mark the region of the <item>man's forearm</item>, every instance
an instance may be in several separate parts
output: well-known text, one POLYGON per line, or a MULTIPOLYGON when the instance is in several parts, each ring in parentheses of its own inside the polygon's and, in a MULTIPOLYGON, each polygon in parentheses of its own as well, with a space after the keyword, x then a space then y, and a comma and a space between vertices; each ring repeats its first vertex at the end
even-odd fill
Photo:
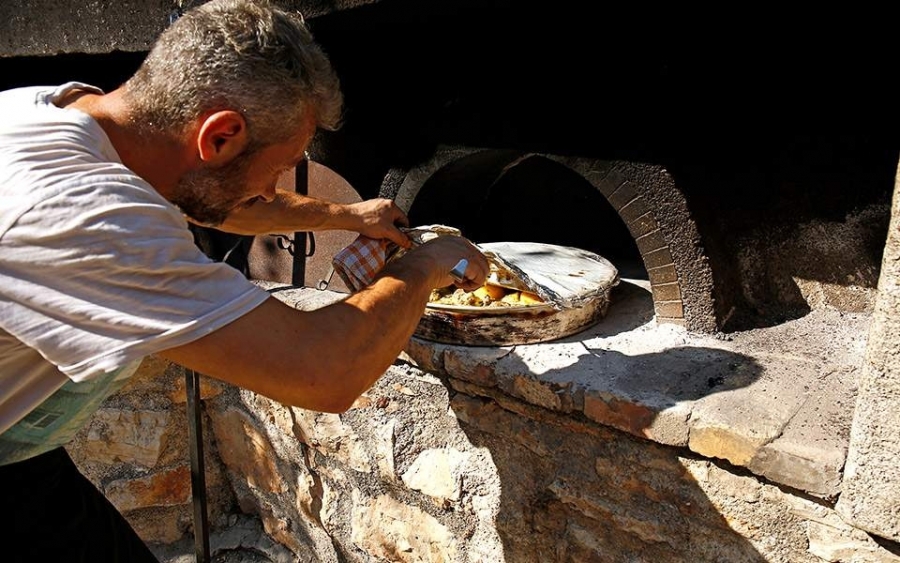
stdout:
POLYGON ((448 273, 462 257, 469 262, 463 288, 473 289, 483 283, 489 269, 487 261, 477 248, 461 237, 440 237, 410 251, 384 268, 372 284, 340 301, 313 311, 298 311, 272 298, 233 322, 193 342, 159 353, 163 357, 187 367, 294 406, 329 412, 342 412, 384 373, 408 341, 424 311, 431 288, 448 285, 452 280, 448 273))
POLYGON ((286 191, 278 190, 273 201, 267 202, 260 201, 236 212, 224 223, 217 228, 232 233, 250 235, 287 233, 301 231, 343 230, 356 232, 372 238, 387 239, 403 247, 410 247, 410 239, 397 227, 408 226, 408 220, 404 212, 390 199, 378 198, 347 204, 335 203, 286 191))
POLYGON ((301 231, 317 231, 333 229, 356 230, 361 226, 358 219, 347 205, 330 202, 279 189, 273 202, 256 202, 251 206, 234 212, 218 229, 237 234, 254 235, 301 231))
POLYGON ((419 254, 386 269, 371 286, 341 301, 313 311, 296 311, 272 298, 237 320, 198 340, 158 354, 177 363, 293 406, 328 412, 343 412, 380 377, 396 358, 411 335, 424 310, 430 288, 439 282, 431 257, 419 254))

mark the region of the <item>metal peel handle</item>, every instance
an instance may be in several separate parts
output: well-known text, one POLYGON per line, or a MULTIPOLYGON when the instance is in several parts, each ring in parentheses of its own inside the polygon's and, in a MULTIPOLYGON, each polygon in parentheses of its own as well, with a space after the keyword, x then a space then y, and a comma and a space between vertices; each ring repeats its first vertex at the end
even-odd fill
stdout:
POLYGON ((467 268, 468 264, 467 259, 461 259, 454 267, 449 273, 456 283, 463 283, 465 280, 465 272, 467 268))

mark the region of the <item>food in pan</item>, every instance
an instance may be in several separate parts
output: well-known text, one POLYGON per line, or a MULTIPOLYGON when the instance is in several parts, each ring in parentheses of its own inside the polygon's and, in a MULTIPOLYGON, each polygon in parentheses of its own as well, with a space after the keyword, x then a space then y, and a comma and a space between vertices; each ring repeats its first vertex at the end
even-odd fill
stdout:
POLYGON ((468 291, 452 286, 436 289, 431 292, 429 302, 447 305, 485 307, 518 307, 544 304, 543 299, 536 294, 528 290, 528 286, 512 272, 500 265, 497 260, 490 260, 490 271, 486 283, 473 291, 468 291))
POLYGON ((486 307, 518 307, 544 304, 544 302, 539 296, 533 293, 505 288, 493 285, 484 285, 473 291, 468 291, 450 286, 433 290, 428 302, 450 305, 486 307))
MULTIPOLYGON (((497 253, 486 250, 484 252, 490 266, 490 272, 484 285, 470 292, 453 286, 432 290, 428 303, 453 306, 474 307, 523 307, 545 305, 545 301, 523 279, 524 274, 505 262, 497 253)), ((460 236, 461 232, 456 228, 439 225, 430 225, 413 229, 403 228, 404 232, 409 236, 415 246, 439 236, 460 236)), ((391 260, 403 254, 404 249, 399 249, 387 259, 391 260)))

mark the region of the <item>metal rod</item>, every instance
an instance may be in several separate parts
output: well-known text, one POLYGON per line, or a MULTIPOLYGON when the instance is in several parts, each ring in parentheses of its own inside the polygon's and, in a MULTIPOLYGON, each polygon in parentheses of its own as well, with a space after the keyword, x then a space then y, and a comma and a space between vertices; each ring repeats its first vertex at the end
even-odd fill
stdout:
MULTIPOLYGON (((307 232, 294 232, 294 245, 295 251, 293 255, 292 270, 292 285, 299 287, 305 286, 305 270, 307 254, 307 232)), ((307 159, 303 159, 297 166, 295 170, 295 192, 302 195, 308 195, 309 186, 308 181, 309 168, 307 159)))
POLYGON ((200 403, 199 374, 189 369, 185 369, 187 402, 188 423, 190 450, 191 481, 194 517, 194 538, 196 559, 198 563, 210 563, 210 553, 206 490, 200 403))

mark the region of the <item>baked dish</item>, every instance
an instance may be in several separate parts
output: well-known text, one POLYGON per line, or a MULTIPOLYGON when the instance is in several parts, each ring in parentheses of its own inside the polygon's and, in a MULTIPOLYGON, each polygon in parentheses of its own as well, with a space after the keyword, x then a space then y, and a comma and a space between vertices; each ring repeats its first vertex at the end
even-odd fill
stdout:
POLYGON ((468 291, 452 286, 432 290, 428 303, 472 307, 519 307, 545 304, 543 300, 535 293, 490 284, 486 284, 472 291, 468 291))
POLYGON ((509 269, 503 266, 495 255, 487 253, 490 263, 490 272, 484 285, 472 291, 468 291, 452 286, 432 290, 428 303, 444 305, 472 307, 524 307, 545 304, 544 300, 529 288, 522 279, 509 269))

